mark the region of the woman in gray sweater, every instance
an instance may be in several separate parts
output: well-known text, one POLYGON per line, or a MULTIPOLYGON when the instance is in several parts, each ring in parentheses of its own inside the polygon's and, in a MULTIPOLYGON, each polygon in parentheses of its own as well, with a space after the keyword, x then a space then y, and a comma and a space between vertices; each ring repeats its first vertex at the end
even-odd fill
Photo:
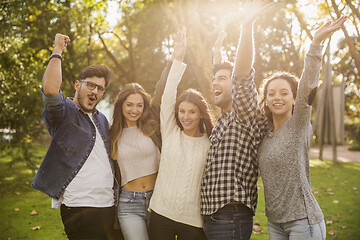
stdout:
POLYGON ((260 103, 269 121, 269 131, 259 147, 258 156, 260 173, 263 180, 265 195, 266 214, 268 218, 268 230, 270 239, 325 239, 326 232, 323 214, 314 196, 311 192, 309 166, 309 150, 312 134, 312 128, 310 123, 311 113, 311 103, 318 84, 321 63, 322 49, 321 42, 329 35, 340 28, 347 18, 343 16, 336 21, 324 24, 315 34, 309 51, 306 56, 303 72, 298 85, 297 77, 283 72, 274 74, 266 80, 263 89, 263 97, 260 103))

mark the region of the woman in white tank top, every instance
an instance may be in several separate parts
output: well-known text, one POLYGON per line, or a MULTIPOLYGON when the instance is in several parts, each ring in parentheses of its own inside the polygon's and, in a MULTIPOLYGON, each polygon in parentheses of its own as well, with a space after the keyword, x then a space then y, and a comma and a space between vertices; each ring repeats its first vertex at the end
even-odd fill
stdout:
POLYGON ((148 240, 148 226, 149 216, 148 207, 155 183, 159 166, 161 143, 161 139, 159 125, 159 113, 161 97, 171 63, 170 61, 165 68, 157 85, 154 97, 150 103, 151 98, 149 94, 144 90, 142 86, 136 83, 130 83, 124 86, 118 95, 114 108, 113 119, 113 123, 110 128, 111 142, 111 157, 118 162, 120 173, 120 182, 121 188, 120 199, 118 209, 118 216, 121 229, 126 240, 148 240))

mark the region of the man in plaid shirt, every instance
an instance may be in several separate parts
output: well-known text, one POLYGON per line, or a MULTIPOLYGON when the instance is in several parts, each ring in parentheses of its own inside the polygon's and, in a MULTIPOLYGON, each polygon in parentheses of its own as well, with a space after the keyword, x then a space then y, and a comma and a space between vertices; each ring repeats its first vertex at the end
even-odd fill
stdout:
POLYGON ((211 146, 208 154, 207 161, 201 187, 201 212, 203 216, 204 230, 209 240, 220 239, 250 239, 257 202, 257 181, 258 177, 257 148, 266 130, 266 120, 258 105, 258 98, 254 81, 254 69, 252 69, 253 55, 253 23, 258 15, 267 9, 272 5, 261 1, 255 1, 251 3, 252 9, 248 11, 242 26, 242 33, 237 52, 234 71, 229 63, 215 65, 212 85, 216 105, 221 108, 222 112, 210 136, 211 146))

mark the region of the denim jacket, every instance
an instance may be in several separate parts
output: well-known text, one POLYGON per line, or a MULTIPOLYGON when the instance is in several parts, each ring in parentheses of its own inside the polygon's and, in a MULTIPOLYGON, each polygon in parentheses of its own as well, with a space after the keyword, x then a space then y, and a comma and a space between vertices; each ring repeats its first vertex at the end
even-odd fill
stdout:
MULTIPOLYGON (((45 106, 43 112, 43 118, 45 122, 52 139, 48 150, 44 158, 32 183, 32 187, 45 193, 52 198, 59 199, 68 185, 72 181, 83 165, 94 147, 96 135, 96 130, 94 125, 88 115, 81 110, 70 98, 65 99, 60 89, 59 94, 54 96, 45 95, 42 90, 43 99, 45 106)), ((95 109, 93 112, 93 120, 104 142, 114 177, 114 186, 113 184, 115 205, 118 203, 118 196, 119 186, 115 176, 115 163, 110 157, 110 147, 109 124, 105 116, 95 109)))

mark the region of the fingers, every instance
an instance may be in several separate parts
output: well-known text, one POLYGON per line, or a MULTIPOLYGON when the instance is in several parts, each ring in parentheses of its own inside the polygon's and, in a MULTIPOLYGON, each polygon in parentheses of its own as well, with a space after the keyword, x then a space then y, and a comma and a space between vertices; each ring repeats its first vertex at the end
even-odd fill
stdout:
POLYGON ((332 24, 334 27, 340 28, 347 19, 347 16, 343 16, 341 17, 332 24))
POLYGON ((181 30, 181 38, 184 45, 185 47, 186 43, 186 28, 184 25, 181 30))
POLYGON ((171 57, 172 61, 173 60, 183 61, 185 53, 186 47, 186 28, 184 25, 182 28, 178 30, 174 39, 174 51, 171 57))
POLYGON ((330 35, 334 32, 340 29, 343 24, 346 21, 347 17, 345 16, 340 17, 340 18, 333 22, 330 21, 326 23, 320 28, 317 30, 314 36, 313 43, 316 45, 320 44, 326 37, 330 35))
POLYGON ((69 37, 66 35, 60 34, 56 34, 55 39, 54 48, 54 52, 59 53, 60 53, 65 50, 65 48, 69 45, 71 41, 69 37))
POLYGON ((224 40, 227 35, 227 34, 223 29, 219 34, 215 42, 214 47, 216 47, 220 48, 224 40))
POLYGON ((323 25, 323 26, 327 31, 332 32, 337 30, 340 29, 343 24, 347 19, 347 17, 345 16, 343 16, 341 17, 334 22, 333 22, 329 24, 328 24, 329 22, 323 25))
POLYGON ((252 23, 256 21, 257 17, 264 13, 270 9, 274 6, 275 6, 274 3, 267 0, 261 0, 259 1, 254 1, 245 3, 243 11, 246 15, 244 21, 242 22, 247 23, 252 23))
POLYGON ((186 45, 186 28, 184 25, 182 28, 177 31, 175 39, 175 43, 178 44, 185 43, 186 45))

